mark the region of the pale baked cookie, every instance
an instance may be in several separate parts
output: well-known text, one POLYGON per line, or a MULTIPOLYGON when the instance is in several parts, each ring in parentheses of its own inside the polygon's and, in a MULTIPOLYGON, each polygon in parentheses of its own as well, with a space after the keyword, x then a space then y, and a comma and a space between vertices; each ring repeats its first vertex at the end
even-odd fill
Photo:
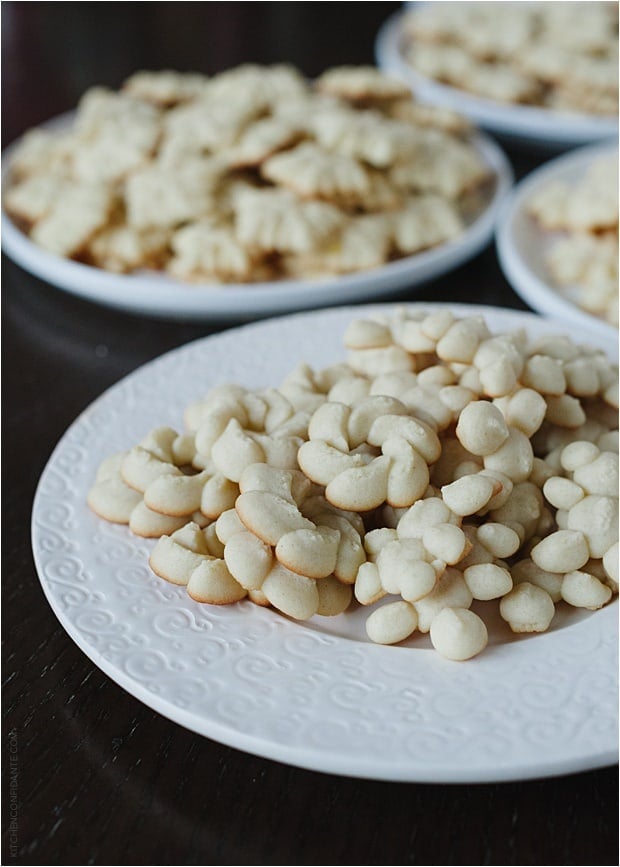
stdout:
POLYGON ((449 201, 437 195, 427 194, 408 198, 404 207, 393 214, 393 235, 395 246, 399 252, 406 255, 435 246, 458 236, 464 231, 464 225, 456 207, 449 201))
POLYGON ((77 178, 89 182, 114 182, 123 178, 130 172, 140 166, 153 156, 160 136, 160 111, 153 106, 125 95, 102 88, 93 88, 87 92, 79 103, 75 124, 77 141, 72 160, 72 172, 77 178))
POLYGON ((403 27, 406 33, 422 42, 439 43, 458 41, 460 32, 466 24, 471 11, 461 3, 453 2, 433 5, 428 4, 416 11, 415 15, 408 16, 403 23, 403 27))
POLYGON ((369 110, 359 111, 337 109, 319 112, 310 120, 311 128, 319 143, 327 149, 370 164, 378 168, 384 168, 392 164, 400 158, 407 158, 415 149, 415 131, 404 122, 383 117, 379 112, 369 110))
POLYGON ((217 74, 210 79, 208 91, 210 97, 225 101, 244 93, 255 102, 268 106, 281 100, 304 94, 307 89, 306 81, 296 68, 287 64, 264 65, 247 63, 217 74))
POLYGON ((558 283, 565 285, 581 283, 585 284, 607 275, 606 283, 610 286, 617 284, 618 272, 618 237, 615 233, 601 234, 592 234, 580 232, 557 241, 552 247, 547 259, 550 269, 558 283))
POLYGON ((148 163, 153 153, 152 148, 144 148, 134 145, 131 141, 120 139, 114 134, 107 134, 89 142, 85 143, 76 149, 76 154, 73 161, 73 172, 77 179, 87 184, 98 183, 104 183, 110 186, 120 183, 134 171, 140 170, 143 165, 148 163))
POLYGON ((125 196, 128 223, 136 228, 159 227, 173 227, 185 222, 198 219, 216 212, 215 188, 224 170, 219 160, 206 158, 175 170, 153 164, 136 172, 128 179, 125 189, 125 196))
POLYGON ((254 173, 236 172, 231 174, 224 175, 219 184, 216 191, 217 213, 217 222, 234 225, 236 208, 247 192, 251 193, 263 187, 254 173))
POLYGON ((33 174, 49 174, 56 175, 70 172, 71 158, 75 141, 73 132, 55 132, 38 129, 32 129, 27 131, 16 146, 11 156, 10 165, 11 180, 18 182, 33 174))
POLYGON ((195 99, 203 95, 208 80, 207 76, 197 73, 182 73, 172 70, 150 71, 142 70, 134 73, 123 82, 121 90, 134 97, 164 108, 195 99))
POLYGON ((173 255, 166 267, 175 277, 194 282, 202 280, 245 281, 250 279, 253 267, 260 257, 239 242, 232 228, 215 225, 207 220, 194 222, 175 231, 170 240, 173 255))
POLYGON ((120 469, 126 453, 122 452, 107 458, 98 467, 94 481, 87 495, 87 502, 90 508, 100 517, 112 523, 128 524, 133 511, 142 501, 142 495, 126 484, 121 476, 120 469))
MULTIPOLYGON (((360 532, 363 526, 358 516, 336 508, 312 487, 299 471, 283 471, 266 464, 257 463, 247 467, 239 482, 241 493, 235 504, 235 511, 243 526, 263 545, 272 547, 272 555, 279 565, 297 575, 312 579, 323 579, 332 576, 346 584, 352 584, 358 569, 365 558, 360 532)), ((245 575, 254 570, 245 557, 240 561, 239 553, 249 553, 247 549, 252 540, 243 536, 243 552, 238 549, 239 536, 233 534, 226 539, 225 556, 236 579, 245 584, 245 575), (238 571, 233 565, 233 561, 243 567, 238 571)), ((264 582, 270 574, 263 571, 262 580, 257 574, 247 589, 266 589, 264 582)), ((264 565, 268 566, 272 559, 266 559, 264 565)))
POLYGON ((418 70, 426 76, 456 87, 476 93, 484 97, 505 102, 527 103, 535 101, 540 91, 540 84, 506 63, 486 63, 475 58, 464 48, 454 44, 438 45, 427 45, 419 44, 411 51, 410 58, 418 70))
POLYGON ((618 53, 617 49, 607 57, 588 57, 580 58, 578 62, 572 65, 565 83, 565 87, 574 89, 582 100, 587 99, 597 113, 608 113, 613 115, 617 110, 618 102, 618 53))
POLYGON ((311 253, 285 257, 283 264, 288 274, 301 277, 305 274, 322 275, 345 273, 378 267, 387 261, 392 245, 394 226, 391 215, 368 214, 349 218, 340 231, 330 238, 327 243, 311 253))
POLYGON ((86 92, 78 106, 74 128, 76 139, 72 162, 72 170, 75 175, 88 181, 98 180, 112 182, 122 177, 154 155, 160 134, 161 114, 159 109, 140 100, 103 88, 95 87, 86 92))
POLYGON ((33 240, 47 250, 60 256, 71 257, 82 252, 94 235, 108 223, 115 204, 115 196, 107 186, 101 184, 83 185, 72 184, 60 190, 58 196, 43 218, 36 223, 31 233, 33 240))
POLYGON ((470 3, 463 6, 459 11, 463 17, 457 38, 463 43, 474 57, 484 61, 493 61, 509 59, 527 50, 529 44, 536 32, 537 24, 534 6, 530 9, 526 5, 521 7, 515 4, 499 6, 493 3, 470 3))
MULTIPOLYGON (((619 213, 618 208, 618 161, 616 155, 596 160, 590 165, 582 179, 573 185, 567 185, 564 206, 565 211, 563 221, 559 227, 571 230, 585 230, 596 231, 612 229, 618 226, 619 213)), ((540 215, 544 220, 544 213, 540 215)))
POLYGON ((347 206, 351 206, 364 201, 365 196, 370 187, 368 173, 364 165, 354 158, 331 152, 314 143, 307 142, 281 154, 277 154, 265 161, 260 168, 262 176, 279 186, 290 190, 302 199, 322 199, 347 206))
POLYGON ((582 81, 569 80, 555 87, 548 100, 549 106, 560 111, 574 111, 604 115, 614 115, 618 105, 618 94, 613 92, 595 92, 582 81))
POLYGON ((450 199, 455 199, 482 184, 489 176, 489 170, 477 152, 469 143, 451 137, 437 130, 428 129, 418 138, 412 155, 395 163, 389 170, 389 177, 396 188, 408 191, 431 191, 436 192, 450 199))
POLYGON ((92 87, 84 93, 78 104, 75 126, 75 133, 81 141, 91 141, 101 136, 111 136, 125 132, 126 137, 146 150, 152 148, 159 133, 160 112, 157 108, 132 97, 104 87, 92 87))
POLYGON ((65 175, 52 173, 37 174, 30 174, 9 189, 4 197, 4 205, 10 216, 21 223, 25 223, 31 226, 48 214, 53 207, 58 197, 71 183, 65 175))
POLYGON ((369 187, 364 200, 356 205, 356 211, 365 212, 369 215, 379 216, 384 213, 396 210, 402 206, 405 198, 403 191, 397 188, 383 172, 369 167, 368 171, 369 187))
POLYGON ((410 124, 414 127, 427 127, 436 128, 449 134, 463 136, 471 132, 473 128, 469 120, 455 111, 444 107, 416 102, 411 99, 398 99, 388 104, 384 110, 387 115, 410 124))
MULTIPOLYGON (((133 534, 146 538, 158 538, 165 534, 170 534, 179 529, 187 523, 187 516, 176 516, 159 513, 151 509, 145 504, 142 493, 129 486, 123 479, 121 471, 127 452, 122 452, 105 459, 98 468, 94 483, 87 494, 87 504, 98 516, 114 523, 127 524, 133 534)), ((202 525, 207 523, 207 519, 198 512, 191 517, 202 525)))
POLYGON ((603 55, 609 51, 611 39, 618 28, 618 7, 614 2, 572 3, 539 3, 536 11, 541 40, 561 46, 574 52, 603 55))
POLYGON ((191 143, 195 149, 213 153, 229 147, 236 141, 246 127, 262 113, 261 106, 254 101, 246 91, 243 90, 230 99, 217 99, 209 94, 196 100, 174 107, 162 117, 162 142, 170 150, 176 150, 191 143))
POLYGON ((338 208, 327 202, 299 200, 293 193, 287 190, 265 188, 245 191, 238 196, 234 204, 236 219, 236 235, 243 244, 256 247, 267 252, 304 253, 314 250, 345 222, 345 216, 338 208))
POLYGON ((596 235, 580 232, 558 240, 552 246, 546 258, 548 268, 554 282, 558 286, 572 289, 577 304, 584 309, 607 320, 614 325, 618 322, 618 259, 619 255, 617 234, 596 235))
POLYGON ((546 85, 557 85, 561 84, 566 75, 569 56, 565 48, 549 43, 534 43, 529 50, 515 57, 516 68, 524 74, 538 80, 546 85))
POLYGON ((396 78, 386 75, 373 66, 338 66, 328 70, 318 77, 315 82, 315 86, 320 92, 341 98, 354 103, 361 102, 379 102, 385 100, 390 100, 409 95, 408 87, 396 78))
POLYGON ((564 111, 570 110, 602 114, 614 114, 618 104, 618 51, 606 56, 575 56, 571 50, 562 48, 550 49, 543 44, 537 53, 523 61, 527 69, 552 88, 548 100, 550 105, 564 111))
POLYGON ((279 100, 271 106, 271 116, 292 124, 296 127, 311 133, 313 121, 316 115, 324 111, 345 110, 351 107, 338 98, 309 90, 302 94, 286 96, 279 100))
POLYGON ((532 195, 527 203, 527 210, 540 224, 543 228, 551 230, 558 230, 566 227, 566 209, 570 192, 569 186, 561 181, 553 181, 548 183, 533 195, 532 195))
POLYGON ((466 79, 476 64, 474 60, 464 48, 452 43, 440 44, 417 43, 407 54, 409 60, 419 72, 426 76, 451 85, 466 79))
POLYGON ((256 121, 248 126, 231 148, 226 151, 225 158, 229 166, 234 169, 258 166, 269 157, 279 151, 287 148, 296 143, 303 135, 303 128, 288 121, 277 117, 267 117, 256 121))
POLYGON ((168 230, 149 228, 149 231, 140 230, 128 225, 112 225, 104 228, 91 239, 85 254, 86 258, 98 266, 113 272, 124 273, 141 268, 159 268, 167 258, 170 236, 168 230))
POLYGON ((486 64, 475 64, 468 72, 460 84, 465 89, 485 98, 503 103, 522 104, 538 103, 541 99, 542 89, 539 83, 525 75, 511 65, 502 63, 486 64))
POLYGON ((492 3, 460 3, 447 2, 430 4, 405 18, 404 29, 409 37, 422 43, 435 45, 456 44, 463 46, 471 56, 483 61, 510 57, 524 48, 532 38, 537 26, 535 6, 542 6, 546 4, 515 4, 498 6, 492 3))
POLYGON ((416 45, 414 55, 416 68, 424 75, 455 87, 459 87, 490 99, 496 99, 502 102, 531 102, 535 100, 540 90, 539 84, 516 69, 505 63, 487 63, 473 58, 466 49, 457 45, 448 44, 444 45, 416 45))
POLYGON ((156 156, 153 160, 144 164, 145 169, 155 164, 161 167, 175 171, 184 168, 188 162, 194 163, 213 156, 211 149, 201 143, 198 138, 181 134, 169 134, 165 128, 161 136, 156 156))

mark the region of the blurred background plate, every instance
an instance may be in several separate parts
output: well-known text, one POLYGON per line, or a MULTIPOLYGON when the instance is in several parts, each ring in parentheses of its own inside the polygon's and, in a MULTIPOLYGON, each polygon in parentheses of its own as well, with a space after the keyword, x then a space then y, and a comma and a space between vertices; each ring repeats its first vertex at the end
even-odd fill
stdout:
MULTIPOLYGON (((375 49, 377 64, 385 72, 395 75, 406 82, 421 102, 426 102, 456 110, 470 118, 477 126, 514 144, 528 144, 556 150, 561 150, 593 142, 618 133, 618 119, 614 117, 555 112, 533 106, 505 104, 482 98, 423 76, 410 65, 404 56, 402 22, 408 11, 404 10, 389 17, 382 26, 377 35, 375 49)), ((419 5, 412 3, 407 7, 419 5)))
POLYGON ((526 205, 529 199, 544 186, 555 181, 575 182, 581 177, 588 166, 596 159, 617 151, 617 142, 611 142, 587 146, 555 158, 534 171, 518 183, 506 201, 498 224, 496 236, 498 256, 504 275, 515 291, 534 310, 576 326, 584 327, 606 339, 618 339, 617 328, 598 317, 583 310, 572 300, 568 291, 551 285, 550 278, 545 263, 545 257, 553 240, 557 239, 557 234, 543 231, 527 212, 526 205))
MULTIPOLYGON (((501 148, 489 137, 482 133, 475 133, 472 142, 497 179, 485 207, 468 226, 465 232, 453 241, 408 257, 396 260, 376 269, 321 279, 295 280, 248 284, 186 284, 156 273, 117 274, 55 256, 34 243, 2 212, 2 248, 15 262, 27 271, 59 288, 87 300, 133 313, 170 319, 219 320, 253 318, 349 302, 379 299, 399 290, 409 289, 448 272, 472 258, 492 241, 499 211, 513 184, 512 166, 501 148)), ((62 127, 71 121, 71 113, 42 126, 47 129, 62 127)), ((3 179, 6 177, 13 145, 4 152, 3 179)))

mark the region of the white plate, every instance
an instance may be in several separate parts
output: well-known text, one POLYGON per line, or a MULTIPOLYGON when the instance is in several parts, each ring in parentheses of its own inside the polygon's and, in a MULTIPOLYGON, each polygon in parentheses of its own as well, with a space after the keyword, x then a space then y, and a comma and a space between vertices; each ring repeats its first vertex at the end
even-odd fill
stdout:
MULTIPOLYGON (((343 359, 342 333, 352 318, 377 310, 377 306, 330 309, 249 324, 184 346, 149 363, 104 393, 66 431, 42 475, 33 507, 32 540, 36 565, 45 594, 67 633, 102 671, 140 701, 190 730, 244 751, 309 769, 352 776, 391 780, 439 782, 476 782, 521 779, 573 772, 611 764, 617 759, 616 604, 596 612, 559 612, 549 633, 499 641, 490 625, 490 647, 467 663, 448 662, 431 649, 427 635, 410 640, 409 646, 376 646, 364 634, 365 610, 301 624, 247 602, 221 608, 197 604, 181 589, 153 576, 146 561, 153 543, 133 537, 126 528, 101 522, 84 504, 98 464, 105 456, 132 445, 156 424, 178 425, 183 408, 216 384, 230 380, 251 387, 275 386, 301 360, 317 368, 343 359)), ((553 331, 555 326, 531 314, 455 304, 455 314, 483 313, 495 332, 525 326, 532 334, 553 331)))
POLYGON ((403 43, 402 22, 406 12, 398 12, 387 19, 378 32, 375 44, 375 53, 378 66, 386 72, 397 76, 406 82, 421 101, 453 109, 470 118, 477 126, 492 133, 513 141, 533 144, 557 150, 586 144, 618 133, 618 118, 554 111, 533 106, 509 105, 480 97, 430 79, 414 69, 404 56, 402 48, 403 43))
POLYGON ((496 233, 498 257, 505 276, 514 289, 531 308, 539 312, 571 323, 577 327, 586 327, 592 331, 610 339, 618 339, 618 328, 580 308, 571 298, 570 292, 551 285, 545 262, 545 257, 556 235, 543 232, 527 211, 527 201, 546 184, 556 181, 573 183, 579 180, 593 160, 618 150, 617 142, 611 142, 583 147, 554 159, 532 172, 518 184, 506 201, 498 222, 496 233))
MULTIPOLYGON (((253 318, 324 306, 363 300, 377 300, 399 290, 411 288, 456 268, 480 252, 492 239, 499 210, 513 183, 512 167, 501 149, 492 139, 481 133, 473 135, 472 142, 497 179, 485 209, 469 224, 464 233, 453 241, 371 270, 323 279, 291 280, 252 284, 186 284, 153 272, 127 275, 119 275, 53 255, 35 244, 2 212, 2 248, 16 263, 34 275, 59 288, 88 300, 134 313, 166 318, 219 320, 253 318)), ((45 124, 44 128, 61 129, 72 121, 70 113, 45 124)), ((13 144, 3 155, 3 178, 7 174, 13 144)))

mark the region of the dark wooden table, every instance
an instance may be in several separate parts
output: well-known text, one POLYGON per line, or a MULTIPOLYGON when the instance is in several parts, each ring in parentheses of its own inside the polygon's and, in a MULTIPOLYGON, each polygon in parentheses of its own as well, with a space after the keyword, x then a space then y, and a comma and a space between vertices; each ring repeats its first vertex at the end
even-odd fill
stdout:
MULTIPOLYGON (((617 864, 618 775, 615 767, 537 781, 476 785, 418 785, 354 779, 294 768, 232 749, 189 732, 145 707, 98 670, 63 631, 44 598, 32 560, 29 522, 36 482, 56 442, 77 414, 110 385, 160 353, 221 329, 222 324, 169 322, 124 314, 78 300, 32 277, 3 258, 3 384, 4 388, 3 493, 4 688, 3 725, 3 864, 461 864, 472 865, 617 864)), ((2 7, 4 146, 28 127, 73 107, 84 88, 98 83, 116 86, 136 68, 194 69, 210 73, 244 61, 290 61, 312 76, 332 64, 372 62, 374 33, 396 3, 4 3, 2 7)), ((416 291, 401 293, 398 298, 486 303, 524 309, 524 305, 504 282, 492 245, 472 262, 416 291)), ((518 177, 547 157, 538 154, 510 152, 518 177)))

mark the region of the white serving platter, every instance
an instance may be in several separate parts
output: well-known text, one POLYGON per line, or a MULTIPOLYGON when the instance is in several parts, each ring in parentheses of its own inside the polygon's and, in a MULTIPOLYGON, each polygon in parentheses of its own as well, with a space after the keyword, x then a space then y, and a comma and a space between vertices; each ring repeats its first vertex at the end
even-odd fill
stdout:
MULTIPOLYGON (((54 451, 40 479, 32 512, 32 546, 43 592, 68 635, 103 672, 143 704, 197 734, 256 755, 316 771, 392 781, 466 783, 530 779, 582 771, 612 764, 618 759, 617 602, 595 612, 566 608, 543 635, 512 636, 503 624, 489 622, 490 644, 481 655, 463 664, 440 658, 424 634, 399 646, 374 646, 365 635, 365 609, 300 623, 246 601, 228 606, 199 605, 182 589, 157 578, 147 566, 152 542, 132 536, 126 527, 102 522, 85 504, 98 465, 106 456, 130 447, 154 427, 165 423, 179 428, 183 409, 218 383, 236 382, 255 389, 279 384, 299 361, 317 368, 343 360, 342 335, 352 318, 394 308, 377 305, 312 311, 237 327, 178 348, 143 366, 101 395, 71 424, 54 451)), ((573 329, 533 314, 473 306, 452 306, 455 315, 481 314, 494 332, 525 328, 531 336, 567 330, 580 342, 592 341, 614 354, 614 343, 584 329, 573 329)), ((418 304, 417 309, 434 310, 438 305, 418 304)))

